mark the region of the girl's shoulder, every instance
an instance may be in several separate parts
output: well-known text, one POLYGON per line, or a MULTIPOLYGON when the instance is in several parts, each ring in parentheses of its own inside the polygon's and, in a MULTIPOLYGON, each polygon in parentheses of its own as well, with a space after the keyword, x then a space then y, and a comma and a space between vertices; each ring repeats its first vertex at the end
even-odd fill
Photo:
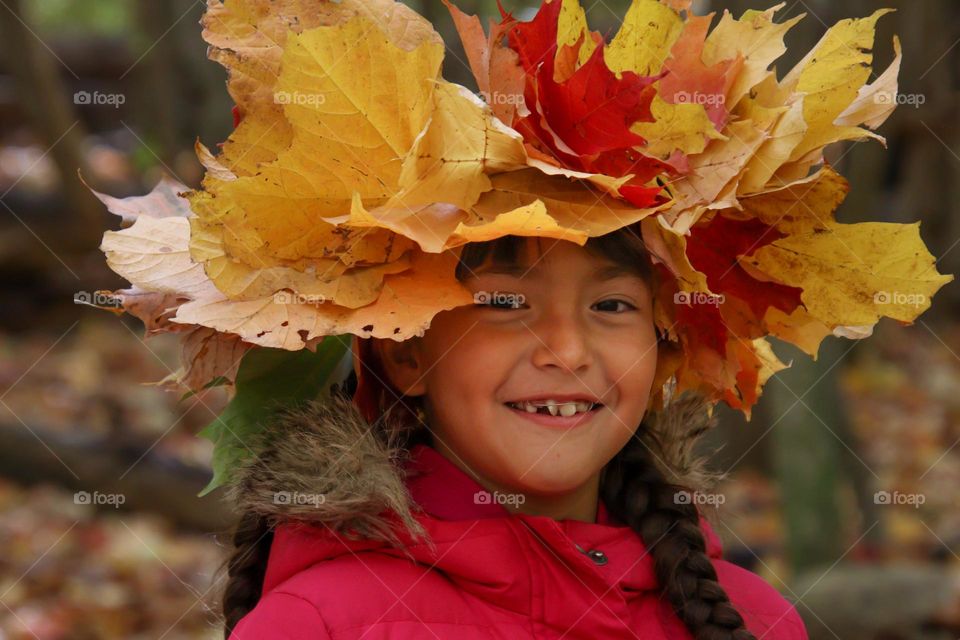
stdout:
POLYGON ((244 617, 231 640, 282 638, 289 640, 328 640, 333 637, 416 638, 423 633, 423 626, 427 620, 434 636, 485 639, 489 637, 489 623, 442 572, 421 563, 414 562, 400 553, 393 555, 385 548, 354 551, 321 560, 302 568, 264 595, 253 610, 244 617))
POLYGON ((760 575, 723 558, 723 542, 715 528, 715 519, 701 515, 699 523, 705 538, 707 553, 716 572, 718 581, 755 636, 775 640, 806 640, 808 636, 803 622, 794 604, 760 575))
POLYGON ((314 604, 297 594, 277 590, 267 594, 258 601, 257 605, 240 620, 234 628, 230 636, 230 640, 251 640, 265 638, 282 638, 286 640, 330 640, 331 636, 323 618, 314 604))
POLYGON ((748 627, 756 636, 776 640, 806 640, 808 636, 802 619, 795 605, 762 577, 751 571, 726 560, 714 559, 713 563, 720 583, 726 592, 734 606, 744 618, 748 627))

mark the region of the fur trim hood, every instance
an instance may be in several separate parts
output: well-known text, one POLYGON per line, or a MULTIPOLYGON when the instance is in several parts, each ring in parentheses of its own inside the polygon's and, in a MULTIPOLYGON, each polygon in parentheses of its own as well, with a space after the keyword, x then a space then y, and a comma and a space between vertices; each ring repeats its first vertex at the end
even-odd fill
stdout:
MULTIPOLYGON (((253 453, 238 467, 225 495, 232 508, 241 513, 255 512, 274 525, 289 522, 320 524, 348 538, 378 540, 398 547, 401 538, 426 536, 414 514, 420 510, 409 494, 405 468, 411 457, 403 445, 410 430, 388 416, 374 423, 367 422, 347 396, 336 394, 326 402, 311 402, 282 413, 265 431, 246 443, 253 453), (323 496, 321 501, 302 502, 296 496, 323 496), (395 529, 399 521, 408 532, 398 536, 395 529)), ((717 423, 710 404, 701 396, 688 393, 669 402, 661 413, 648 414, 640 428, 661 472, 673 483, 693 491, 707 491, 721 476, 708 471, 705 459, 693 455, 694 445, 701 435, 717 423)))

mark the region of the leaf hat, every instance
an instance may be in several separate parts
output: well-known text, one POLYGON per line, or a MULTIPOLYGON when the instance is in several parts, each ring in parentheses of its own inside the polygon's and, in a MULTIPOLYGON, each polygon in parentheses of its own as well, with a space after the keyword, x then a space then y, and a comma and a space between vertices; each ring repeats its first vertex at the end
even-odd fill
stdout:
MULTIPOLYGON (((473 303, 472 293, 453 276, 463 245, 510 235, 549 237, 578 243, 631 225, 641 234, 659 274, 654 320, 667 338, 657 377, 678 392, 692 388, 749 415, 766 380, 784 366, 769 346, 772 335, 814 356, 826 335, 865 338, 882 316, 909 324, 927 308, 934 293, 954 277, 940 274, 914 223, 839 223, 834 215, 849 185, 823 158, 831 143, 871 138, 895 108, 901 50, 894 37, 895 60, 870 83, 875 24, 888 10, 836 23, 801 61, 779 78, 773 63, 785 53, 784 34, 803 17, 777 22, 779 6, 734 16, 693 15, 689 0, 634 0, 612 39, 590 30, 578 0, 546 0, 531 21, 520 21, 504 9, 487 27, 446 1, 479 92, 443 79, 444 43, 428 20, 393 0, 210 0, 202 23, 211 58, 227 68, 237 127, 215 153, 196 143, 206 177, 195 191, 166 178, 149 195, 121 200, 97 194, 127 225, 105 234, 102 247, 110 267, 132 284, 113 294, 154 333, 175 332, 181 336, 183 368, 168 381, 196 390, 219 380, 233 381, 241 357, 251 349, 312 350, 328 335, 403 339, 423 334, 437 312, 473 303)), ((651 405, 662 406, 663 391, 657 391, 651 405)))

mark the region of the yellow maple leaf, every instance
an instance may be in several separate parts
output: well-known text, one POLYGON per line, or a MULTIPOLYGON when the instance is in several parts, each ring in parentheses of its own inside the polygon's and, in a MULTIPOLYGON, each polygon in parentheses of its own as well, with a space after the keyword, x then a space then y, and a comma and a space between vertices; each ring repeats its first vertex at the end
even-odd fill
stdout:
POLYGON ((618 74, 627 70, 642 76, 652 76, 659 72, 683 29, 683 22, 677 11, 656 0, 633 0, 617 33, 604 51, 604 59, 608 68, 618 74))
POLYGON ((398 47, 408 50, 428 40, 442 47, 443 42, 430 23, 408 7, 392 0, 341 0, 335 3, 303 0, 210 0, 202 20, 204 38, 210 45, 208 56, 229 70, 228 89, 244 119, 221 148, 221 162, 237 175, 252 175, 261 163, 271 161, 291 144, 293 129, 283 117, 283 103, 275 98, 283 53, 288 36, 321 26, 330 26, 360 15, 378 26, 398 47), (273 125, 268 136, 256 124, 266 120, 273 125))
POLYGON ((849 191, 849 185, 845 178, 827 165, 808 178, 791 183, 787 186, 739 199, 743 211, 729 210, 724 212, 731 217, 754 218, 787 234, 799 233, 813 229, 825 229, 828 223, 834 221, 833 215, 849 191))
POLYGON ((385 205, 389 208, 423 206, 440 200, 466 210, 477 201, 482 193, 492 188, 487 174, 518 170, 526 167, 527 159, 521 135, 492 116, 491 110, 471 92, 462 86, 438 80, 433 94, 434 106, 430 122, 406 158, 398 183, 401 190, 385 205))
POLYGON ((806 134, 791 153, 790 160, 796 161, 810 152, 833 142, 870 136, 879 137, 854 125, 836 126, 835 121, 854 101, 871 74, 872 50, 876 21, 893 9, 880 9, 867 18, 842 20, 828 30, 816 47, 786 76, 781 84, 803 94, 803 118, 807 125, 806 134))
MULTIPOLYGON (((426 35, 418 46, 407 51, 397 46, 389 34, 359 14, 348 20, 287 35, 280 63, 280 74, 274 86, 276 95, 283 96, 283 116, 293 130, 291 145, 270 162, 261 163, 253 175, 224 179, 222 173, 208 173, 202 190, 190 195, 195 214, 191 244, 194 258, 201 261, 219 289, 236 300, 252 300, 273 294, 285 285, 300 293, 319 296, 353 309, 376 300, 384 275, 408 269, 410 259, 403 257, 413 244, 384 230, 354 234, 322 221, 325 217, 348 209, 355 193, 374 200, 391 198, 399 188, 404 159, 429 121, 434 109, 433 95, 444 48, 426 35), (360 43, 365 54, 344 61, 343 53, 360 43)), ((247 116, 248 128, 258 126, 262 137, 269 137, 274 120, 257 121, 247 116)))
POLYGON ((717 131, 713 124, 709 119, 703 105, 688 103, 667 103, 658 93, 650 104, 654 122, 638 122, 631 127, 631 131, 645 138, 649 142, 644 148, 648 154, 663 158, 667 157, 676 150, 688 155, 702 154, 709 140, 728 140, 727 136, 717 131))
POLYGON ((893 112, 897 104, 898 76, 902 61, 902 51, 899 38, 895 35, 892 42, 895 54, 894 60, 888 68, 872 83, 861 87, 856 98, 837 118, 833 123, 838 126, 853 126, 862 123, 872 129, 878 128, 893 112))
POLYGON ((935 262, 919 235, 920 223, 904 224, 871 222, 852 224, 829 222, 825 228, 791 235, 760 248, 749 257, 741 258, 741 264, 748 265, 784 284, 803 288, 801 298, 809 313, 831 328, 844 325, 873 325, 883 316, 909 323, 929 307, 932 296, 945 284, 953 280, 955 276, 938 274, 935 262))
MULTIPOLYGON (((572 47, 582 39, 577 58, 577 66, 581 65, 586 62, 596 49, 596 43, 591 36, 587 23, 586 13, 578 0, 561 0, 562 4, 557 25, 557 57, 561 55, 562 47, 572 47)), ((561 72, 559 65, 555 70, 555 79, 558 83, 565 79, 557 74, 561 72)))
POLYGON ((733 107, 768 75, 776 76, 768 70, 771 64, 786 51, 783 39, 786 33, 803 18, 804 13, 782 23, 774 23, 774 14, 786 4, 781 3, 765 11, 748 11, 739 19, 733 18, 729 11, 725 10, 719 22, 706 38, 703 53, 703 62, 710 66, 725 60, 736 58, 739 53, 743 58, 743 66, 726 96, 726 103, 733 107))

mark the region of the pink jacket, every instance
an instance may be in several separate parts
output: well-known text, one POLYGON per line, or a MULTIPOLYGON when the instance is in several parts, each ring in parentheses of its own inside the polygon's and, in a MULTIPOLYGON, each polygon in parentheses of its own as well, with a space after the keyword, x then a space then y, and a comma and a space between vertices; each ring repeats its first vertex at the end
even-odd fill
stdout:
MULTIPOLYGON (((418 510, 413 516, 435 545, 416 539, 398 526, 405 550, 378 539, 350 539, 318 515, 310 521, 308 509, 323 510, 327 505, 301 503, 298 511, 276 529, 259 603, 235 627, 232 640, 290 639, 313 640, 448 638, 459 640, 526 639, 533 638, 678 640, 692 637, 666 601, 659 598, 651 556, 636 532, 612 519, 601 501, 595 523, 511 514, 501 505, 489 500, 479 484, 431 447, 416 444, 399 477, 418 510)), ((765 640, 802 640, 808 637, 796 609, 759 576, 721 559, 721 542, 706 520, 700 519, 719 580, 754 635, 765 640)), ((330 443, 320 442, 286 448, 308 457, 330 443)), ((386 510, 381 516, 394 527, 401 520, 386 510)), ((246 484, 243 491, 263 494, 263 486, 246 484)), ((304 436, 302 423, 296 437, 304 436)))

